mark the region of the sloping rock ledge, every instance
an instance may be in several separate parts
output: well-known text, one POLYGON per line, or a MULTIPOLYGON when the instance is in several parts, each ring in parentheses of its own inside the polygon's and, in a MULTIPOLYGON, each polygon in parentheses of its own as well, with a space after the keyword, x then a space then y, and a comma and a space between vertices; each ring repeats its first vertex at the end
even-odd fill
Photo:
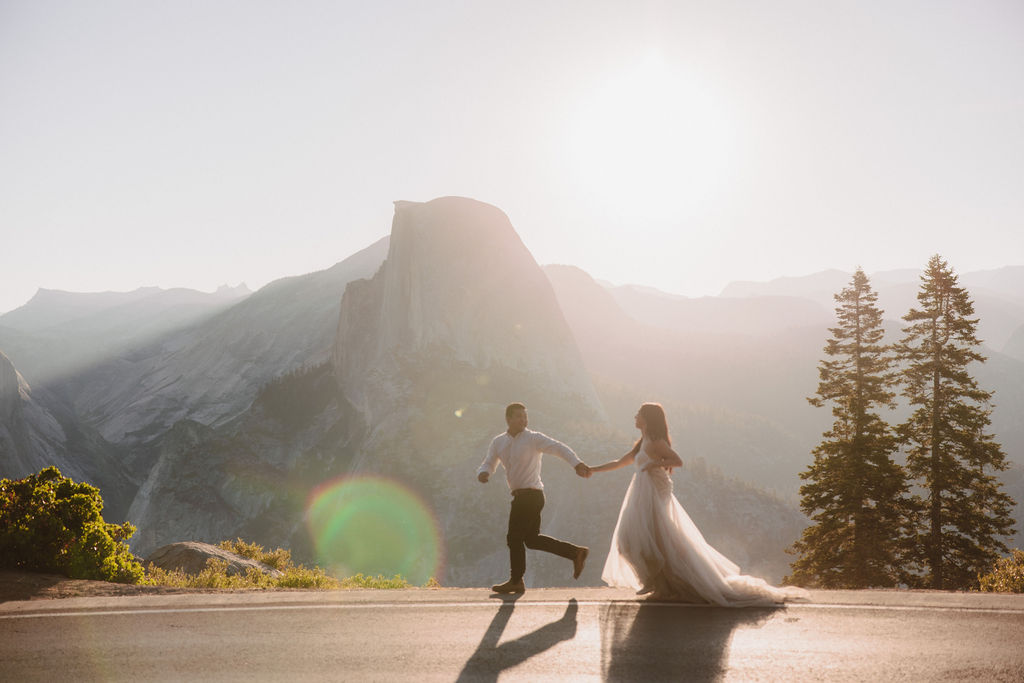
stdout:
POLYGON ((212 558, 227 562, 226 572, 229 576, 243 575, 252 567, 275 578, 282 577, 282 572, 267 565, 206 543, 189 541, 169 544, 156 549, 144 560, 144 565, 154 564, 158 568, 170 571, 178 570, 190 574, 198 574, 205 568, 208 560, 212 558))

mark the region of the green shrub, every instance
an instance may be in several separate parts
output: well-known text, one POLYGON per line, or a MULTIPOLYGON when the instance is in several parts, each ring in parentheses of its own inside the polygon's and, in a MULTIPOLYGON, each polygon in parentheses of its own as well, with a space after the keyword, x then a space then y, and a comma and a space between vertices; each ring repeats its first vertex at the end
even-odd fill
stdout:
POLYGON ((996 562, 992 572, 979 577, 980 590, 987 592, 1001 592, 1024 593, 1024 550, 1013 549, 1012 556, 1000 559, 996 562))
POLYGON ((144 578, 144 570, 132 554, 126 542, 136 530, 129 522, 119 525, 105 523, 102 516, 103 501, 97 488, 85 483, 76 483, 61 474, 55 466, 20 480, 0 479, 0 567, 33 571, 59 573, 71 578, 100 580, 124 583, 137 583, 144 578))

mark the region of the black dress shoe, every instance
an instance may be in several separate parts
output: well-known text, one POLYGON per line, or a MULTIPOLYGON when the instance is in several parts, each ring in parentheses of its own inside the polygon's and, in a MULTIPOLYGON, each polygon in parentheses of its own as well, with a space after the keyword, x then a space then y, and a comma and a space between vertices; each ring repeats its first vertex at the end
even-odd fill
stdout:
POLYGON ((492 592, 503 594, 510 594, 525 593, 525 586, 522 580, 515 581, 511 580, 504 583, 492 586, 492 592))
POLYGON ((573 561, 574 569, 573 578, 578 579, 584 568, 589 552, 589 548, 583 546, 577 553, 577 554, 573 561))

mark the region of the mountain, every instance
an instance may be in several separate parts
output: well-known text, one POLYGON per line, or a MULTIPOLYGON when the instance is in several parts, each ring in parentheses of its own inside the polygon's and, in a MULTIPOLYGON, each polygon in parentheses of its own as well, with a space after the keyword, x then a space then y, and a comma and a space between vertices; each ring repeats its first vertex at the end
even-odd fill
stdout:
MULTIPOLYGON (((485 487, 473 476, 491 438, 504 429, 503 408, 509 401, 522 400, 530 407, 531 425, 571 444, 589 463, 605 462, 629 447, 635 435, 610 425, 550 282, 499 209, 469 199, 443 198, 425 203, 397 202, 387 257, 374 277, 350 282, 342 297, 330 362, 288 373, 261 388, 248 410, 215 427, 186 419, 153 442, 155 461, 128 514, 140 529, 132 545, 138 553, 181 538, 212 542, 239 535, 265 545, 290 547, 296 558, 332 567, 334 543, 311 523, 326 503, 334 529, 354 514, 346 507, 329 508, 330 492, 349 485, 399 492, 377 502, 381 510, 397 508, 403 495, 421 501, 422 514, 410 513, 409 524, 422 520, 428 530, 413 540, 441 547, 443 555, 431 569, 447 585, 486 585, 508 572, 504 538, 509 492, 499 477, 485 487)), ((681 481, 681 491, 691 498, 694 517, 707 523, 708 538, 726 548, 747 567, 777 579, 787 568, 783 548, 798 536, 804 519, 791 505, 694 462, 681 481)), ((544 525, 549 532, 594 547, 595 554, 581 581, 596 585, 629 475, 580 478, 565 464, 549 457, 544 479, 550 491, 544 525)), ((558 558, 531 557, 530 585, 565 585, 568 569, 558 558)), ((388 541, 374 536, 372 546, 388 541)))
POLYGON ((210 426, 226 423, 249 407, 261 386, 281 374, 306 365, 325 361, 334 339, 340 298, 349 281, 372 275, 381 264, 388 247, 387 237, 326 270, 272 282, 233 306, 195 324, 177 330, 90 367, 65 382, 61 389, 81 419, 112 441, 136 448, 163 432, 184 418, 210 426))
MULTIPOLYGON (((970 272, 959 275, 960 285, 967 288, 975 305, 976 316, 979 320, 978 335, 989 348, 1024 360, 1017 342, 1010 343, 1014 334, 1024 323, 1024 266, 1013 266, 995 270, 970 272)), ((852 275, 835 269, 801 277, 785 277, 766 282, 745 281, 730 283, 711 304, 719 306, 724 299, 746 299, 751 308, 760 304, 771 305, 772 297, 787 297, 815 302, 825 307, 829 314, 835 309, 833 296, 849 285, 852 275)), ((903 269, 873 273, 870 277, 873 288, 878 294, 878 304, 888 320, 899 321, 911 308, 919 306, 916 297, 920 287, 920 270, 903 269)))
MULTIPOLYGON (((424 204, 397 202, 387 257, 372 279, 352 281, 339 298, 340 315, 330 317, 336 332, 329 366, 318 366, 265 388, 247 411, 202 439, 204 428, 177 426, 131 511, 140 528, 159 529, 152 541, 140 534, 140 549, 184 533, 168 516, 197 500, 192 518, 207 517, 216 528, 212 535, 228 533, 277 505, 292 506, 292 519, 301 519, 300 501, 271 497, 262 513, 203 514, 216 501, 232 500, 231 481, 218 479, 216 473, 233 469, 244 451, 259 461, 246 471, 271 471, 270 486, 295 479, 299 489, 339 474, 386 473, 432 500, 444 488, 438 480, 460 481, 473 472, 507 401, 525 399, 537 415, 552 414, 595 418, 600 406, 546 278, 500 210, 468 199, 444 198, 424 204), (274 418, 273 392, 279 389, 295 396, 325 395, 291 421, 274 418), (202 495, 183 494, 182 479, 219 488, 202 495), (198 453, 202 453, 204 475, 188 476, 198 453), (307 478, 310 461, 320 463, 307 478), (334 388, 324 394, 326 377, 334 388), (455 457, 457 465, 442 459, 455 457)), ((307 306, 301 299, 291 298, 291 306, 307 306)))
POLYGON ((770 336, 794 328, 823 325, 831 322, 831 309, 809 298, 772 295, 741 297, 712 297, 690 298, 668 294, 647 288, 620 286, 610 290, 615 300, 631 318, 657 327, 685 333, 706 333, 720 335, 770 336))
POLYGON ((396 374, 402 365, 420 358, 429 358, 435 373, 438 361, 445 363, 450 373, 467 373, 480 378, 481 396, 494 396, 500 404, 510 389, 491 381, 491 375, 506 375, 522 391, 537 395, 535 401, 570 400, 592 415, 600 414, 600 406, 550 284, 506 218, 496 207, 471 200, 451 197, 424 203, 396 202, 391 246, 385 265, 373 280, 348 287, 342 300, 333 358, 345 395, 372 420, 381 416, 393 400, 390 387, 373 382, 373 375, 396 374), (529 388, 541 380, 545 386, 543 393, 529 388))
MULTIPOLYGON (((717 337, 703 333, 702 321, 742 313, 735 301, 745 301, 752 312, 763 302, 768 307, 801 300, 821 304, 827 287, 845 288, 851 277, 838 271, 827 271, 803 278, 784 278, 767 283, 736 283, 724 292, 746 298, 712 297, 703 300, 710 311, 704 318, 679 326, 683 317, 670 308, 687 300, 643 288, 632 288, 622 310, 607 318, 608 306, 595 306, 595 284, 580 270, 569 278, 570 269, 551 266, 547 269, 593 374, 606 376, 612 383, 626 383, 674 405, 675 413, 700 415, 696 420, 687 419, 686 439, 726 473, 772 488, 784 496, 794 495, 800 482, 795 476, 811 462, 811 451, 831 422, 829 411, 809 408, 804 399, 817 391, 816 369, 833 322, 815 324, 796 313, 782 313, 757 337, 743 332, 746 321, 734 321, 718 329, 733 331, 717 337), (616 331, 631 326, 632 334, 618 336, 616 331)), ((1024 406, 1024 312, 1011 288, 1019 285, 1024 267, 964 275, 961 279, 973 298, 988 361, 975 367, 974 374, 983 389, 994 391, 991 430, 1011 461, 1011 470, 1001 475, 1008 493, 1018 502, 1017 518, 1024 516, 1024 427, 1019 418, 1024 406), (992 339, 1008 338, 1000 352, 992 339)), ((891 343, 901 338, 901 324, 893 313, 915 307, 920 273, 908 270, 874 274, 881 306, 887 311, 886 335, 891 343)), ((894 425, 906 418, 906 406, 881 416, 894 425)), ((622 288, 605 288, 614 294, 622 288)))
POLYGON ((99 487, 103 493, 108 516, 119 518, 125 514, 135 487, 116 459, 118 449, 78 423, 58 405, 53 405, 45 394, 40 398, 5 354, 0 351, 0 476, 14 479, 24 477, 56 464, 66 476, 99 487))
MULTIPOLYGON (((796 495, 799 471, 806 467, 807 455, 828 422, 803 400, 816 389, 815 355, 822 345, 819 327, 803 327, 801 315, 793 315, 793 328, 785 329, 778 323, 774 334, 756 335, 738 332, 748 324, 738 320, 727 327, 733 332, 681 331, 670 306, 689 302, 667 299, 665 316, 647 315, 665 295, 648 290, 633 290, 624 298, 638 317, 630 316, 617 299, 620 288, 609 290, 578 268, 565 266, 545 267, 589 369, 600 382, 603 401, 612 418, 625 422, 636 408, 627 403, 613 412, 612 405, 621 403, 611 394, 631 393, 637 403, 641 400, 661 402, 668 411, 675 447, 684 458, 702 458, 726 474, 773 490, 779 495, 792 499, 796 495), (637 301, 643 296, 651 297, 649 302, 637 301)), ((738 309, 725 300, 717 312, 703 305, 704 320, 721 319, 738 309)), ((806 310, 798 301, 794 308, 806 310)), ((778 299, 783 306, 789 299, 778 299)))
MULTIPOLYGON (((435 574, 445 585, 489 585, 508 572, 504 535, 509 497, 501 477, 481 486, 473 476, 491 438, 504 429, 503 408, 518 399, 530 407, 531 426, 569 444, 590 464, 618 458, 636 438, 632 417, 642 400, 665 404, 674 445, 687 464, 673 475, 678 496, 710 542, 750 572, 778 581, 792 560, 783 552, 807 523, 796 507, 797 476, 809 463, 811 450, 831 423, 830 411, 809 407, 832 317, 832 297, 850 278, 836 271, 774 284, 746 283, 742 296, 690 299, 636 286, 605 287, 574 266, 539 267, 503 211, 466 198, 446 197, 427 202, 396 202, 391 235, 324 271, 279 280, 250 295, 175 318, 167 293, 145 291, 84 300, 46 294, 0 320, 0 341, 18 351, 0 366, 0 477, 50 464, 102 488, 112 520, 126 517, 139 527, 132 548, 141 555, 165 543, 187 540, 214 542, 238 536, 268 547, 288 547, 296 560, 346 572, 354 558, 389 548, 413 564, 388 559, 378 571, 401 571, 415 581, 435 574), (22 369, 19 356, 38 372, 62 363, 66 355, 77 363, 40 384, 22 369), (397 516, 400 534, 359 512, 397 516)), ((1011 495, 1024 501, 1024 429, 1017 418, 1024 403, 1024 362, 1013 357, 1018 301, 1012 292, 1014 271, 981 276, 978 307, 990 320, 990 361, 977 370, 981 386, 996 390, 992 429, 1015 465, 1003 478, 1011 495)), ((624 470, 583 480, 557 458, 547 458, 544 479, 550 492, 544 515, 546 532, 593 548, 582 584, 599 585, 602 560, 631 474, 624 470)), ((894 271, 874 276, 896 311, 916 293, 915 271, 894 271)), ((531 585, 566 585, 565 561, 533 554, 527 579, 531 585)), ((898 315, 890 314, 888 334, 898 337, 898 315)))
POLYGON ((1015 329, 1004 347, 1004 352, 1011 357, 1024 361, 1024 324, 1021 325, 1015 329))
POLYGON ((45 386, 62 382, 80 371, 150 342, 177 329, 189 326, 233 305, 251 293, 243 284, 236 288, 223 287, 211 294, 185 289, 142 288, 126 293, 112 292, 83 294, 42 289, 25 305, 0 317, 0 344, 36 386, 45 386))
POLYGON ((969 272, 961 276, 961 284, 970 289, 984 289, 1019 303, 1024 303, 1024 266, 1009 266, 990 270, 969 272))

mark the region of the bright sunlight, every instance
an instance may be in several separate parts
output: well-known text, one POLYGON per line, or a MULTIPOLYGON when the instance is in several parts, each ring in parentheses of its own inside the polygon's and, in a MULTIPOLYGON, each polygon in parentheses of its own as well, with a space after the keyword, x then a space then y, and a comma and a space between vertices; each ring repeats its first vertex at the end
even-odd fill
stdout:
POLYGON ((734 142, 731 126, 721 106, 697 80, 688 74, 673 70, 659 57, 652 56, 614 73, 585 97, 570 124, 567 155, 570 174, 588 200, 618 214, 637 218, 666 219, 678 216, 681 203, 700 205, 719 189, 732 162, 734 142))

